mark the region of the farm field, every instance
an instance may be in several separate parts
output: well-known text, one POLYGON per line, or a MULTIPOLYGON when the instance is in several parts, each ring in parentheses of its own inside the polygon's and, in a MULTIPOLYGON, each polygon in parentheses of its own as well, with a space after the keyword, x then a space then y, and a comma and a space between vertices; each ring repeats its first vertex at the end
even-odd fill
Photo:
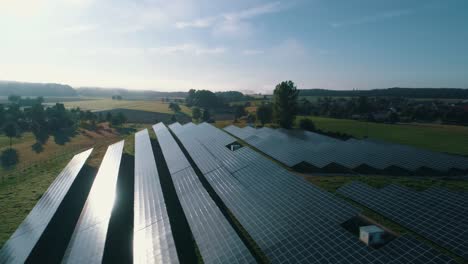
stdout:
MULTIPOLYGON (((314 122, 317 128, 325 131, 329 131, 346 133, 358 138, 364 138, 367 134, 369 138, 378 139, 396 143, 409 145, 435 151, 463 155, 468 155, 468 127, 448 125, 430 124, 385 124, 365 122, 352 120, 338 119, 319 117, 310 117, 314 122)), ((298 120, 305 117, 301 116, 298 120)))
MULTIPOLYGON (((136 124, 128 124, 125 128, 117 130, 105 127, 97 133, 93 131, 83 130, 64 144, 57 144, 52 136, 44 146, 44 149, 39 153, 34 152, 31 147, 35 142, 34 137, 30 134, 26 134, 12 146, 19 152, 19 162, 15 167, 10 169, 0 168, 0 220, 0 248, 10 236, 34 206, 37 201, 59 173, 66 165, 74 155, 92 147, 94 148, 93 152, 87 162, 88 165, 94 168, 98 167, 105 152, 108 145, 116 142, 122 139, 126 140, 124 152, 133 153, 133 148, 134 140, 133 136, 135 132, 149 126, 145 126, 136 124)), ((8 144, 0 143, 0 150, 8 149, 8 144)), ((0 136, 0 142, 7 142, 4 136, 0 136)))
MULTIPOLYGON (((122 100, 100 99, 94 100, 77 101, 67 102, 63 102, 67 108, 73 108, 78 107, 83 110, 89 110, 93 111, 98 110, 109 110, 118 108, 121 109, 139 110, 153 112, 165 113, 169 114, 173 114, 173 111, 169 107, 169 103, 159 101, 151 100, 122 100)), ((191 115, 191 109, 185 106, 186 105, 179 104, 182 112, 188 115, 191 115)))

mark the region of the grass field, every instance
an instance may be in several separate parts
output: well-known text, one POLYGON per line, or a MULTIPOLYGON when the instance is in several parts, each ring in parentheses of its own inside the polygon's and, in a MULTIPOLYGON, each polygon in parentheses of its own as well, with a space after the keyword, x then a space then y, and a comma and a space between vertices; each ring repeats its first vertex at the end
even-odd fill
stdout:
MULTIPOLYGON (((401 144, 405 144, 430 150, 455 154, 468 155, 468 127, 448 125, 430 124, 385 124, 364 122, 352 120, 338 119, 319 117, 310 117, 314 122, 317 128, 326 131, 341 132, 353 135, 358 138, 364 138, 367 134, 369 138, 378 139, 401 144)), ((299 117, 298 119, 305 117, 299 117)))
MULTIPOLYGON (((93 131, 83 130, 64 145, 59 145, 55 143, 53 138, 50 139, 41 153, 37 153, 32 150, 31 146, 35 141, 33 137, 27 134, 22 140, 17 142, 12 146, 19 151, 20 161, 15 168, 9 169, 0 168, 0 220, 0 248, 10 236, 34 206, 43 193, 48 187, 58 174, 66 165, 74 155, 93 146, 94 150, 86 163, 94 168, 98 167, 106 150, 108 145, 116 142, 122 139, 126 140, 124 151, 128 153, 133 153, 134 136, 134 132, 143 128, 145 126, 133 124, 129 124, 123 129, 116 130, 105 127, 97 133, 93 131)), ((0 142, 5 142, 3 136, 0 136, 0 142)), ((8 147, 3 144, 3 148, 8 147)))
MULTIPOLYGON (((166 113, 171 114, 174 112, 169 108, 169 104, 160 101, 140 100, 122 100, 100 99, 95 100, 88 100, 69 102, 64 103, 67 108, 71 108, 78 107, 84 110, 109 110, 119 108, 124 109, 139 110, 153 112, 166 113)), ((191 116, 191 109, 185 106, 186 105, 178 104, 181 108, 181 112, 191 116)))

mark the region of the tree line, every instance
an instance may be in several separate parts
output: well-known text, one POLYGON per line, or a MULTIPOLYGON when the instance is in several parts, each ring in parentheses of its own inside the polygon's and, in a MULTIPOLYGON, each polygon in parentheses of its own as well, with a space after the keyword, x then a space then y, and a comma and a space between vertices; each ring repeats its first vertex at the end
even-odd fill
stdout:
POLYGON ((442 99, 468 99, 468 89, 454 88, 406 88, 395 87, 391 88, 366 90, 338 90, 316 89, 301 89, 299 96, 332 97, 357 97, 361 96, 374 97, 381 97, 379 96, 389 97, 421 98, 442 99))
POLYGON ((374 122, 384 122, 388 123, 403 122, 438 122, 461 125, 468 125, 468 104, 464 103, 453 103, 435 99, 433 100, 417 100, 409 98, 397 97, 373 97, 361 96, 349 98, 321 97, 312 102, 304 98, 298 101, 298 112, 302 115, 310 115, 323 116, 335 118, 356 119, 374 122))
POLYGON ((50 136, 53 135, 55 140, 58 144, 62 144, 69 140, 69 138, 75 134, 79 126, 88 129, 96 129, 98 123, 107 121, 116 126, 121 125, 126 122, 126 117, 121 113, 113 115, 110 112, 105 115, 94 113, 90 111, 83 111, 78 108, 70 109, 66 109, 64 105, 60 103, 47 107, 43 106, 43 98, 39 97, 35 99, 31 106, 25 107, 20 104, 22 97, 12 96, 7 104, 0 104, 0 132, 9 138, 9 142, 10 148, 2 153, 2 165, 12 165, 16 163, 18 158, 16 152, 12 147, 12 138, 19 137, 26 132, 32 132, 36 140, 33 149, 40 152, 43 144, 47 142, 50 136))

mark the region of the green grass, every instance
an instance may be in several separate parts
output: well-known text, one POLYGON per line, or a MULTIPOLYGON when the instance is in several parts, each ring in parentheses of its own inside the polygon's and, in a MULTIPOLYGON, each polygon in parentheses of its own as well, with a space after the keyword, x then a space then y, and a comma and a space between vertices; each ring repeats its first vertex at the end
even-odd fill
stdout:
MULTIPOLYGON (((364 138, 367 134, 369 138, 384 140, 390 142, 409 145, 435 151, 463 155, 468 155, 468 127, 448 125, 430 124, 386 124, 374 123, 351 120, 320 117, 310 117, 314 122, 317 128, 326 131, 341 132, 346 133, 358 138, 364 138)), ((305 118, 302 116, 297 119, 305 118)))
POLYGON ((80 134, 76 136, 69 142, 64 145, 56 145, 51 138, 44 147, 44 151, 38 154, 32 151, 30 145, 34 142, 34 138, 23 138, 21 142, 17 142, 13 146, 20 153, 20 163, 15 167, 11 169, 6 169, 0 168, 0 247, 12 234, 34 206, 48 187, 73 156, 88 148, 93 147, 94 149, 86 164, 97 169, 108 146, 109 145, 125 138, 124 152, 131 154, 134 152, 134 132, 149 126, 137 124, 128 124, 126 129, 119 133, 115 131, 111 132, 101 131, 101 134, 88 131, 86 135, 80 134))
POLYGON ((330 192, 335 192, 340 187, 354 181, 360 181, 376 188, 381 188, 389 184, 395 184, 407 187, 419 191, 421 191, 431 187, 440 187, 456 191, 468 191, 468 181, 460 179, 441 178, 419 177, 389 176, 365 175, 348 175, 344 176, 306 176, 305 179, 330 192))
MULTIPOLYGON (((29 133, 25 133, 19 137, 12 138, 12 144, 17 144, 25 141, 30 141, 34 139, 34 135, 33 134, 28 132, 29 133)), ((2 134, 0 134, 0 149, 5 148, 3 147, 8 147, 10 143, 10 139, 6 136, 2 134)))
MULTIPOLYGON (((173 111, 169 107, 169 103, 153 100, 122 100, 100 99, 95 100, 90 100, 70 102, 66 102, 64 103, 67 108, 73 108, 78 107, 84 110, 109 110, 119 108, 124 109, 139 110, 153 112, 165 113, 169 114, 173 114, 173 111)), ((191 109, 185 106, 186 105, 178 104, 181 108, 181 112, 191 116, 191 109)))

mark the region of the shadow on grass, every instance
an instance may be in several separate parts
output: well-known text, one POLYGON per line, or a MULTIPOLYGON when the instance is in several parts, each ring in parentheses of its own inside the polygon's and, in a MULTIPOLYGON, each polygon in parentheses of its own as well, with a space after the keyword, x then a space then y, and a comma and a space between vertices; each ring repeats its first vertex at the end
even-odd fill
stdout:
POLYGON ((43 152, 44 149, 43 144, 39 143, 41 142, 37 142, 31 146, 31 148, 35 153, 39 153, 43 152))
POLYGON ((34 248, 26 263, 60 263, 65 253, 67 247, 88 195, 96 174, 97 170, 89 165, 85 165, 81 170, 65 197, 34 248))
POLYGON ((10 148, 5 150, 0 154, 0 158, 2 167, 7 168, 7 169, 12 167, 17 164, 19 160, 19 156, 17 150, 12 148, 10 148))

